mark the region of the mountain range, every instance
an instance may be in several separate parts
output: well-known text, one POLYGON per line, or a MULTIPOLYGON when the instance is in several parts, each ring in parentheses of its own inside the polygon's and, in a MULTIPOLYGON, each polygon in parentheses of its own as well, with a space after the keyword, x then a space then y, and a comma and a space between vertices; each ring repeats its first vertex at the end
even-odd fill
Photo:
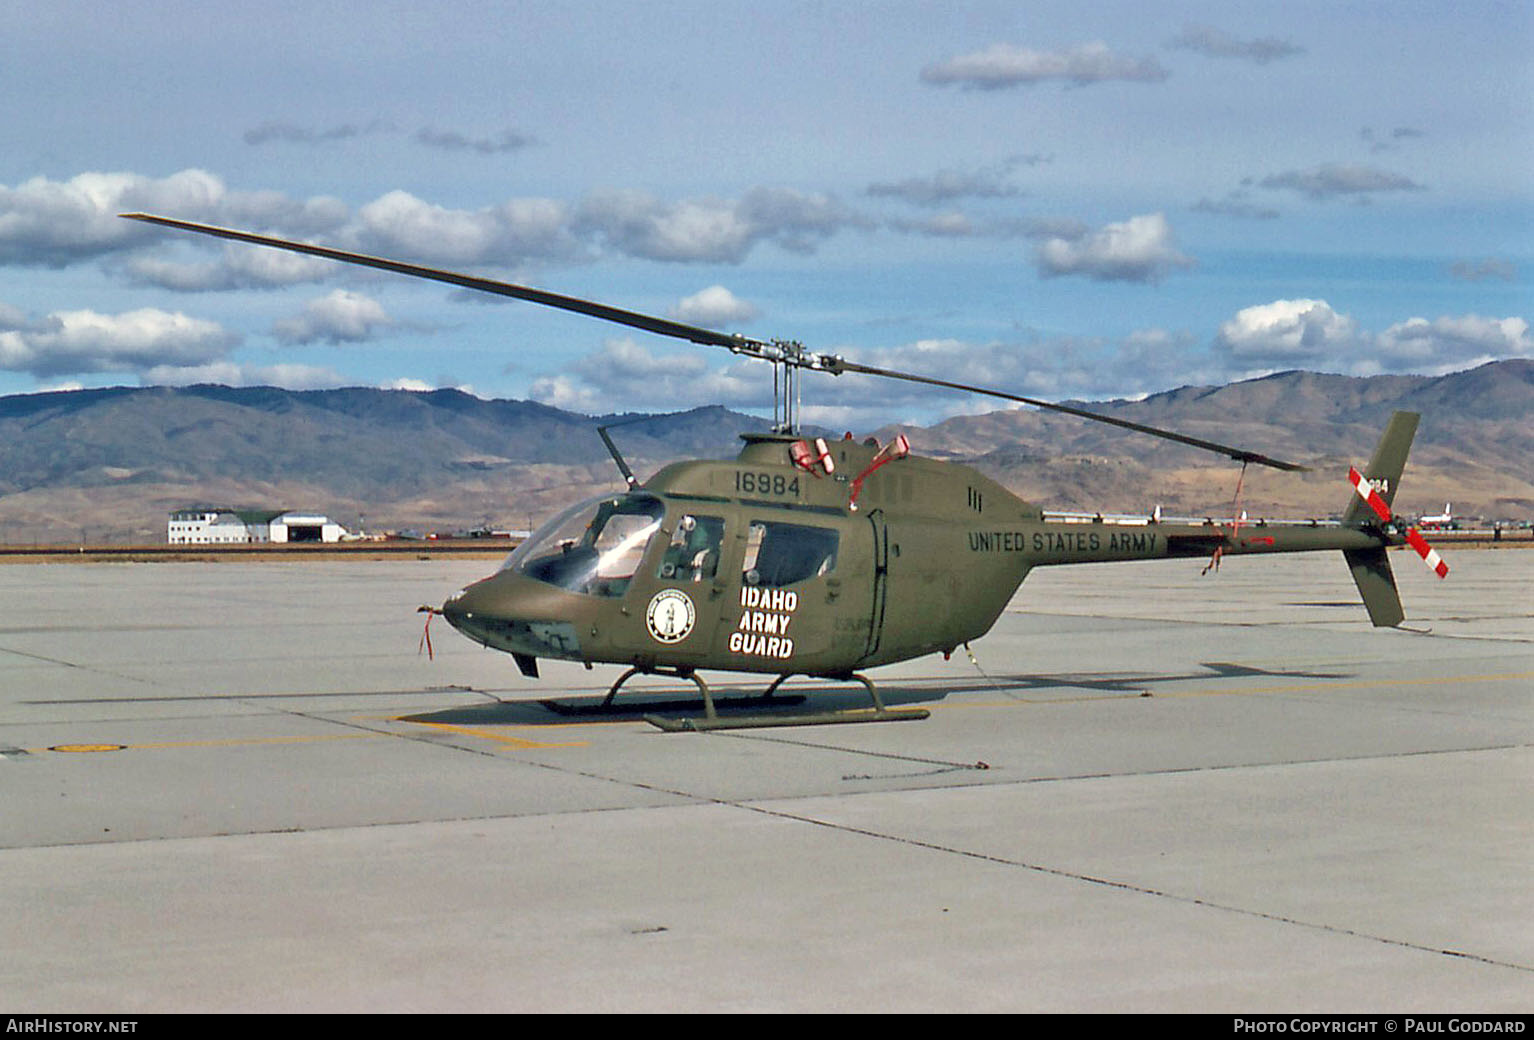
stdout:
MULTIPOLYGON (((0 397, 0 542, 162 542, 169 511, 194 504, 325 512, 353 529, 528 528, 570 501, 623 486, 594 428, 604 423, 641 479, 667 461, 689 457, 729 457, 739 448, 738 433, 768 428, 767 421, 714 406, 666 415, 585 416, 527 401, 485 400, 454 390, 423 392, 355 388, 309 391, 205 385, 63 391, 0 397)), ((919 454, 970 463, 1044 508, 1208 514, 1246 508, 1253 516, 1323 516, 1338 512, 1347 500, 1346 466, 1364 465, 1391 410, 1420 411, 1424 417, 1396 505, 1402 513, 1438 512, 1446 501, 1460 514, 1527 520, 1534 510, 1534 361, 1515 358, 1444 376, 1353 377, 1293 371, 1217 387, 1185 387, 1133 401, 1073 402, 1081 407, 1285 458, 1314 468, 1300 475, 1240 467, 1220 457, 1068 416, 1025 409, 955 417, 928 427, 899 426, 919 454)), ((897 427, 874 432, 886 440, 897 427)))

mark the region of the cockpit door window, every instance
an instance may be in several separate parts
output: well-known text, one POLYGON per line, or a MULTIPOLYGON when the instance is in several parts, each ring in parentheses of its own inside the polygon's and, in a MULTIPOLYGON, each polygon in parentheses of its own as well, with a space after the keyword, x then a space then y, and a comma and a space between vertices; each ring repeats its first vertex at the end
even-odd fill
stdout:
POLYGON ((772 521, 755 520, 750 525, 743 567, 743 579, 746 585, 768 588, 780 588, 813 578, 832 574, 835 569, 839 544, 839 533, 833 529, 772 521))
POLYGON ((664 552, 657 576, 663 580, 686 582, 701 582, 713 579, 717 575, 723 539, 724 522, 722 517, 686 514, 678 519, 669 544, 664 552))

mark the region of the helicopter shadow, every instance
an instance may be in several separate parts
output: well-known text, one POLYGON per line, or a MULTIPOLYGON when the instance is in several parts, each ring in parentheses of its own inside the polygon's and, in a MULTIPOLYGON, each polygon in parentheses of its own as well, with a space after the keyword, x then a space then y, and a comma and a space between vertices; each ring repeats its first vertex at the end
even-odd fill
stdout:
MULTIPOLYGON (((401 721, 432 725, 493 725, 544 726, 586 723, 643 721, 648 715, 702 717, 706 710, 701 696, 661 691, 639 691, 606 704, 606 694, 525 700, 499 700, 489 703, 462 706, 398 717, 401 721)), ((803 714, 807 703, 813 712, 829 714, 867 709, 871 704, 867 693, 860 685, 816 682, 768 697, 747 687, 713 687, 715 709, 720 716, 740 715, 803 714)), ((910 686, 879 686, 880 697, 887 707, 896 708, 939 701, 953 690, 910 686)))
MULTIPOLYGON (((878 686, 880 698, 889 709, 941 703, 950 695, 971 693, 1040 694, 1070 690, 1141 697, 1166 684, 1253 678, 1337 680, 1352 677, 1346 673, 1290 669, 1272 670, 1226 662, 1202 662, 1199 671, 1157 674, 1139 673, 1122 674, 1084 673, 991 675, 963 683, 939 678, 896 681, 878 686)), ((432 725, 474 726, 478 725, 545 726, 609 722, 637 722, 654 715, 696 717, 705 714, 702 697, 662 691, 639 691, 606 704, 606 693, 526 700, 497 700, 402 716, 400 721, 432 725)), ((721 717, 743 713, 756 715, 803 714, 806 705, 816 713, 832 714, 867 709, 870 701, 865 690, 853 684, 828 684, 823 680, 808 680, 767 698, 742 686, 714 687, 715 708, 721 717)))
POLYGON ((1091 691, 1106 694, 1120 693, 1141 696, 1150 694, 1154 687, 1170 684, 1258 677, 1262 678, 1334 680, 1352 678, 1352 673, 1312 671, 1297 669, 1272 670, 1227 662, 1201 662, 1202 671, 1157 674, 1135 673, 1076 673, 993 675, 967 685, 949 687, 949 693, 997 691, 1024 693, 1066 689, 1091 691))

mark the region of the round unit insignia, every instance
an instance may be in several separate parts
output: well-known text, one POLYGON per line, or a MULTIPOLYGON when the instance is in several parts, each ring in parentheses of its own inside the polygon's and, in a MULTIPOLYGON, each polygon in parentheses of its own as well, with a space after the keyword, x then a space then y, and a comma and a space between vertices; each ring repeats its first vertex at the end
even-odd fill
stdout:
POLYGON ((651 599, 646 612, 646 620, 650 634, 658 641, 664 644, 675 644, 686 638, 694 627, 696 616, 694 605, 686 593, 678 589, 663 589, 651 599))

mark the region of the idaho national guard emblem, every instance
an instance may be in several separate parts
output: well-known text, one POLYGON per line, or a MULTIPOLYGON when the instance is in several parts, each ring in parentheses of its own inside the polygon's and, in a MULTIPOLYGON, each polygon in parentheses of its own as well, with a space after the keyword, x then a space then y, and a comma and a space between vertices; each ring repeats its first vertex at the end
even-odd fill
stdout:
POLYGON ((646 614, 648 629, 655 639, 664 644, 675 644, 686 638, 692 630, 696 618, 694 605, 689 597, 679 589, 664 589, 656 594, 649 603, 646 614))

